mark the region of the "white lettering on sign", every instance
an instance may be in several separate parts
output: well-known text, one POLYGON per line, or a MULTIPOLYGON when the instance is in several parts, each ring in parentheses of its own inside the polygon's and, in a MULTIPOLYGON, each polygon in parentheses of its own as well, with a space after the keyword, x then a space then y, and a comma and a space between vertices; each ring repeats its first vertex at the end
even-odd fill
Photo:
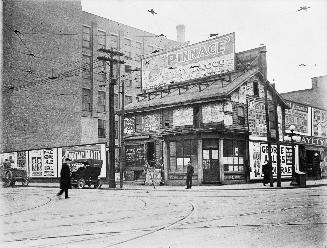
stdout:
POLYGON ((177 49, 166 53, 149 57, 142 60, 142 89, 149 89, 164 86, 169 84, 202 77, 218 74, 225 72, 234 70, 235 58, 235 34, 230 34, 206 41, 177 49))

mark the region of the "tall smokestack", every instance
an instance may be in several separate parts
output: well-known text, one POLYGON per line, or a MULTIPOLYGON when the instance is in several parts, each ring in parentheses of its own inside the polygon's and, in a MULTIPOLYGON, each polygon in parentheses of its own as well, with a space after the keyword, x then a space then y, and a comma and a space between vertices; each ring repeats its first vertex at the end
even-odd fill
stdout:
POLYGON ((176 26, 177 34, 177 42, 185 42, 185 25, 181 24, 180 24, 176 26))

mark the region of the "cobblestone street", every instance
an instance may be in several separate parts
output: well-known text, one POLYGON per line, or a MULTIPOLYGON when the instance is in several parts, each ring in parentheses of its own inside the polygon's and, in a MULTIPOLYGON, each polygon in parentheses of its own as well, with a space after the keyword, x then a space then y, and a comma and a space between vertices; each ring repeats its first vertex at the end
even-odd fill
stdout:
POLYGON ((1 210, 3 247, 168 247, 314 247, 326 247, 326 226, 327 222, 326 213, 326 185, 324 180, 316 181, 309 182, 308 188, 292 188, 288 186, 290 182, 284 182, 281 189, 265 187, 258 183, 254 184, 218 186, 195 186, 191 190, 187 190, 182 187, 173 187, 163 186, 154 188, 146 186, 125 185, 123 190, 117 189, 95 189, 70 189, 70 199, 57 199, 56 194, 58 189, 56 184, 42 185, 32 184, 28 187, 3 188, 1 192, 2 201, 1 210))

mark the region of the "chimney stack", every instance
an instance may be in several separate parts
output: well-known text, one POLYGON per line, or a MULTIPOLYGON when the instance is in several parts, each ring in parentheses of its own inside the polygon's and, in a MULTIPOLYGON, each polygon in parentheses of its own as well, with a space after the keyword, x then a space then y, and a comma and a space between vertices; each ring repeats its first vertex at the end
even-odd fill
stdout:
POLYGON ((185 42, 185 25, 181 24, 180 24, 176 26, 177 34, 177 42, 185 42))

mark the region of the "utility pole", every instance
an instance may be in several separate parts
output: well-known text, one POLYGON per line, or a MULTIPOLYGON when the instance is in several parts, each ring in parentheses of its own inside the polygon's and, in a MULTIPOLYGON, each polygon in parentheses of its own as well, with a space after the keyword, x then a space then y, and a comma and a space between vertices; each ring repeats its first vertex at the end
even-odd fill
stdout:
POLYGON ((268 153, 269 164, 270 180, 270 187, 273 187, 273 180, 272 165, 271 148, 271 135, 270 126, 269 113, 268 98, 267 94, 268 96, 267 90, 268 92, 268 82, 269 81, 265 80, 264 85, 265 104, 266 121, 267 135, 268 153))
POLYGON ((114 86, 115 84, 113 78, 113 65, 118 63, 120 64, 124 64, 124 61, 114 59, 114 56, 122 56, 123 54, 117 51, 110 49, 106 49, 102 48, 98 50, 101 52, 107 53, 110 57, 100 56, 96 58, 103 61, 110 62, 109 85, 109 120, 108 124, 109 130, 108 144, 109 148, 109 155, 107 159, 106 170, 106 180, 108 180, 109 188, 116 188, 115 177, 115 121, 114 98, 114 86))
POLYGON ((120 188, 123 188, 123 171, 125 167, 125 152, 124 133, 124 128, 125 102, 125 87, 124 80, 122 80, 121 83, 121 107, 120 126, 120 168, 120 188))
POLYGON ((275 91, 273 93, 273 97, 274 115, 274 119, 276 134, 277 155, 277 187, 281 187, 281 166, 280 149, 279 133, 278 120, 277 103, 277 95, 275 91))

